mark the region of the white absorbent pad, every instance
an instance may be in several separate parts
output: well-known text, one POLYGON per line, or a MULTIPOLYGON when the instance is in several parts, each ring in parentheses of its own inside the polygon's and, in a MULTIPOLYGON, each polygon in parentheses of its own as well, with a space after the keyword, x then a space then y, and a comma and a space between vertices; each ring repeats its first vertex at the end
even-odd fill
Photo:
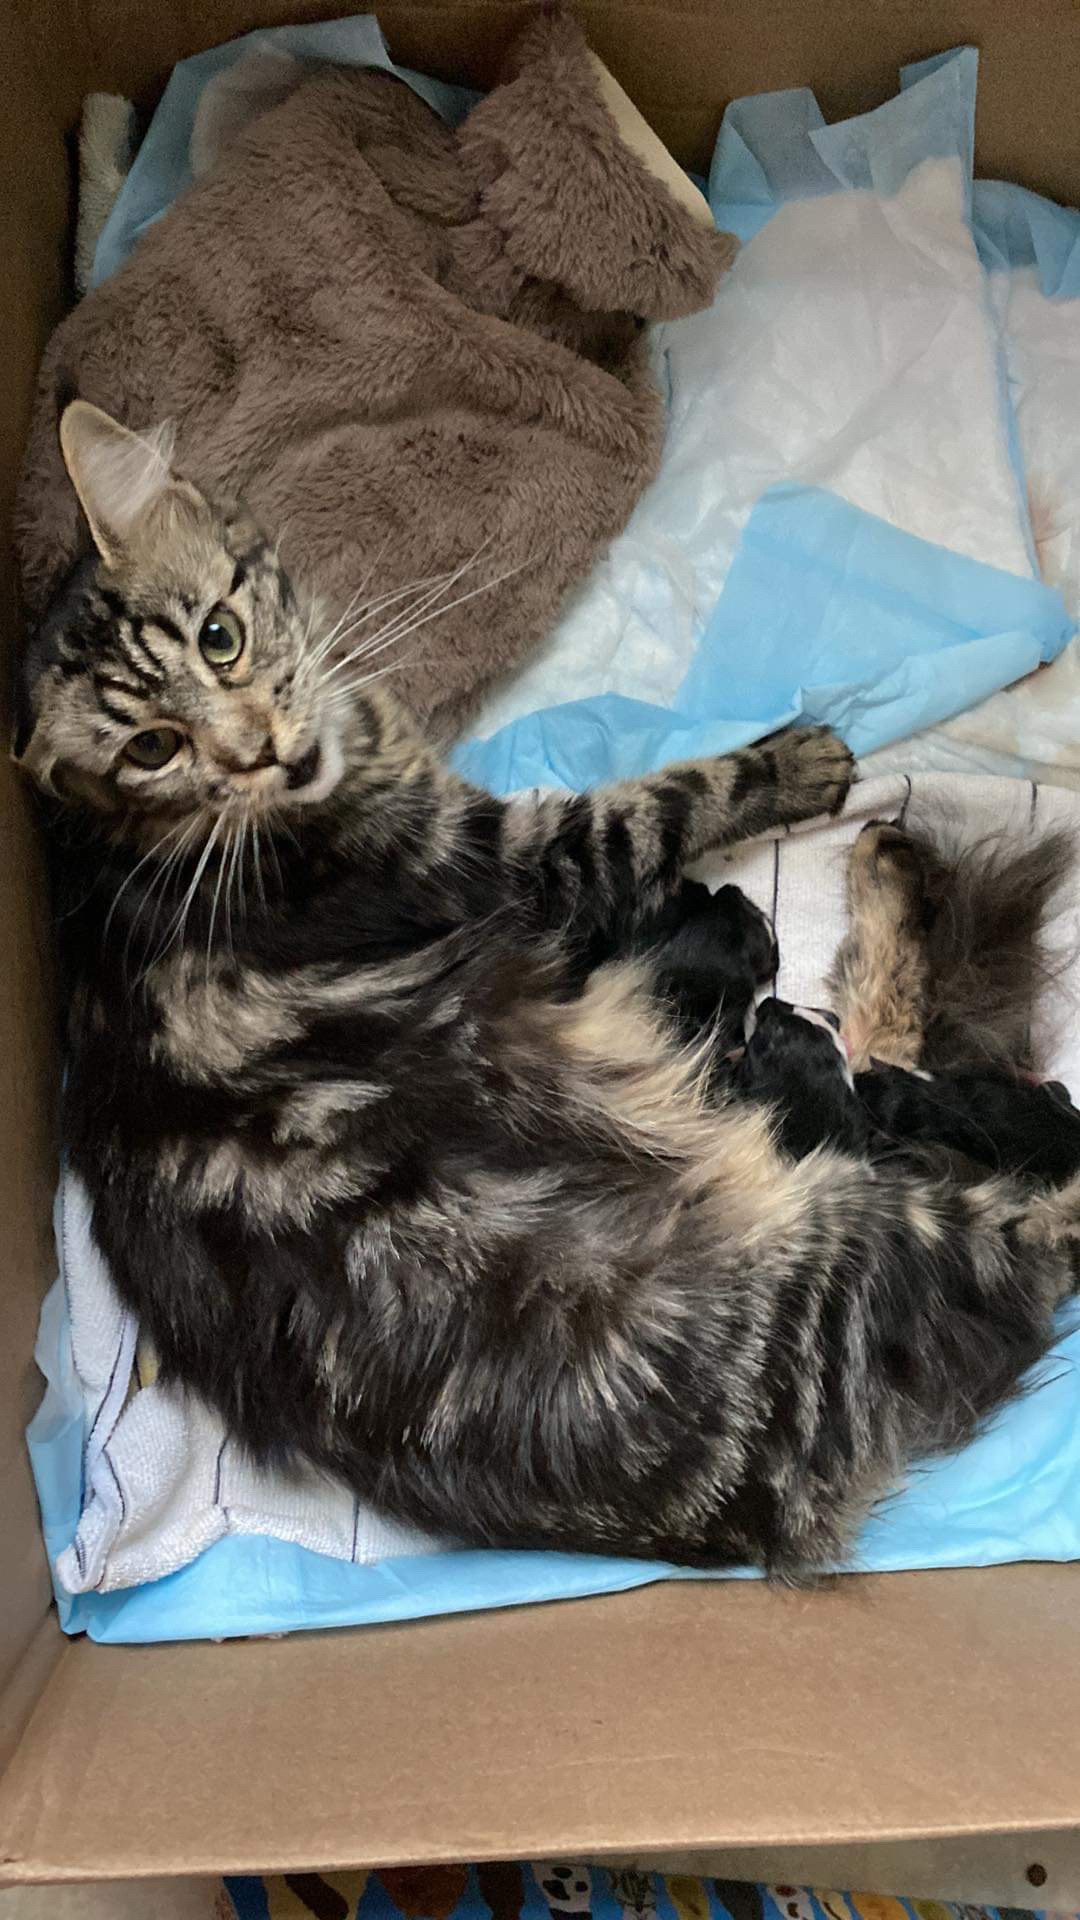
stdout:
MULTIPOLYGON (((1042 579, 1061 593, 1069 617, 1080 619, 1080 213, 1007 183, 976 181, 974 189, 975 235, 988 276, 992 305, 1005 347, 1018 450, 1024 474, 1036 552, 1042 579)), ((1017 774, 1080 788, 1080 640, 1073 638, 1056 660, 911 744, 905 764, 1017 774)), ((887 763, 900 764, 900 750, 892 749, 887 763)))

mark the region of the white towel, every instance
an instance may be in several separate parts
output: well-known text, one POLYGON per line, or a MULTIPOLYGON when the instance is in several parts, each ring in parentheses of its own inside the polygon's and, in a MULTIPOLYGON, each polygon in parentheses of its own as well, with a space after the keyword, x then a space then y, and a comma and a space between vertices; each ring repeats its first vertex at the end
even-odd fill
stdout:
MULTIPOLYGON (((56 1558, 57 1579, 70 1593, 111 1591, 173 1573, 225 1534, 267 1534, 342 1560, 362 1563, 440 1550, 446 1543, 385 1521, 342 1487, 311 1473, 274 1475, 257 1472, 227 1438, 219 1420, 191 1398, 157 1383, 132 1391, 137 1328, 122 1307, 91 1237, 86 1194, 69 1173, 58 1196, 57 1227, 62 1279, 69 1305, 74 1378, 42 1350, 53 1396, 76 1396, 66 1412, 81 1416, 84 1431, 82 1512, 74 1539, 56 1558)), ((877 779, 857 786, 840 818, 703 861, 698 871, 713 886, 734 880, 775 921, 782 954, 776 991, 799 1004, 826 1004, 825 979, 845 924, 844 881, 847 848, 868 818, 946 813, 972 839, 1003 826, 1021 835, 1054 824, 1080 829, 1080 795, 1013 781, 928 775, 877 779)), ((1073 958, 1044 1009, 1051 1071, 1080 1093, 1080 1024, 1076 1017, 1080 968, 1073 958)), ((1071 957, 1080 952, 1080 909, 1070 909, 1054 931, 1071 957)))

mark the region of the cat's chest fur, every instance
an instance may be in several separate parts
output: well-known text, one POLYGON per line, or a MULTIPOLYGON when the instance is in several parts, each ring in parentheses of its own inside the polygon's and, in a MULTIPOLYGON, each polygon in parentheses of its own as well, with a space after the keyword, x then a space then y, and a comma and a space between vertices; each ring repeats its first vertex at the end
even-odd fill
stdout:
POLYGON ((558 979, 557 959, 525 951, 512 912, 494 933, 465 924, 439 934, 357 951, 350 961, 331 946, 329 956, 286 965, 282 942, 269 942, 262 954, 206 953, 193 944, 158 961, 128 994, 104 973, 85 975, 71 1002, 68 1114, 74 1154, 94 1155, 96 1177, 154 1192, 182 1211, 237 1207, 251 1228, 266 1234, 308 1225, 328 1210, 366 1211, 436 1182, 448 1165, 490 1161, 516 1172, 535 1148, 538 1059, 528 1042, 527 1005, 550 998, 551 980, 537 977, 541 965, 558 979))

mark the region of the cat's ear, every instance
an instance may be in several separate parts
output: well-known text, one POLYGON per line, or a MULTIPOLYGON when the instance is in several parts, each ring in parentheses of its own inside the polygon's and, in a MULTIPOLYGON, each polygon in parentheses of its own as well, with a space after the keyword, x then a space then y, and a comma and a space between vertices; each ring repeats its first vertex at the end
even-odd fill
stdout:
POLYGON ((60 422, 60 443, 65 465, 86 517, 95 546, 108 565, 115 565, 132 543, 140 524, 176 483, 171 466, 174 434, 170 423, 146 433, 135 433, 85 400, 73 400, 65 409, 60 422))

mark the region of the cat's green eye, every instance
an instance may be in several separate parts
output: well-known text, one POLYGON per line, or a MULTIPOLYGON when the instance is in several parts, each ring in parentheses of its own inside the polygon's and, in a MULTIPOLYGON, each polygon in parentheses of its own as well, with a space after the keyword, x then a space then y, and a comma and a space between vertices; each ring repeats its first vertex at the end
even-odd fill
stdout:
POLYGON ((232 666, 239 660, 244 650, 245 640, 244 628, 238 617, 227 607, 219 606, 208 617, 200 630, 198 644, 204 659, 214 667, 232 666))
POLYGON ((138 767, 148 770, 156 770, 164 767, 173 759, 183 743, 183 736, 178 729, 170 727, 159 727, 140 731, 129 740, 124 750, 126 758, 138 767))

